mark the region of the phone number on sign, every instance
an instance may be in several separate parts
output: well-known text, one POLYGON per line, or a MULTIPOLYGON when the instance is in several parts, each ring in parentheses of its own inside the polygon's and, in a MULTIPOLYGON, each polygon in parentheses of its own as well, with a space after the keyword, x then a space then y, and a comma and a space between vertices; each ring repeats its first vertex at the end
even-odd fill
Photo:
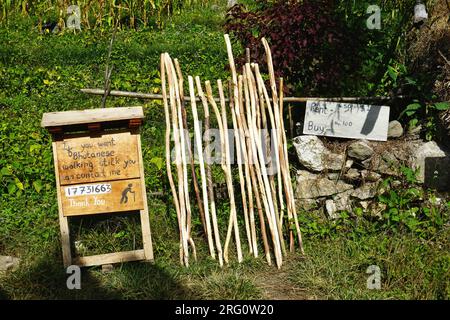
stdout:
POLYGON ((96 195, 110 193, 112 192, 111 184, 94 184, 90 185, 82 185, 66 187, 65 189, 65 193, 66 197, 70 197, 86 195, 96 195))

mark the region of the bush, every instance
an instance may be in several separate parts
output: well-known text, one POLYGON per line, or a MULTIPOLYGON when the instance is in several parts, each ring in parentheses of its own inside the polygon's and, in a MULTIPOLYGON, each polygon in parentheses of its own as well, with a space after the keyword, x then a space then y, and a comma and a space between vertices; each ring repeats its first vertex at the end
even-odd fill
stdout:
MULTIPOLYGON (((290 91, 296 91, 300 89, 307 94, 319 93, 336 94, 340 92, 346 82, 342 79, 345 72, 360 64, 360 60, 357 54, 361 42, 358 38, 346 25, 342 17, 336 14, 336 7, 332 1, 323 0, 319 1, 285 1, 279 0, 272 4, 261 5, 253 12, 249 11, 242 5, 236 5, 228 13, 225 29, 236 36, 244 46, 251 49, 251 58, 264 66, 264 50, 260 41, 263 36, 269 41, 272 51, 274 66, 278 76, 282 76, 288 79, 287 83, 296 84, 295 88, 290 86, 290 91)), ((238 61, 243 62, 244 56, 238 61)))

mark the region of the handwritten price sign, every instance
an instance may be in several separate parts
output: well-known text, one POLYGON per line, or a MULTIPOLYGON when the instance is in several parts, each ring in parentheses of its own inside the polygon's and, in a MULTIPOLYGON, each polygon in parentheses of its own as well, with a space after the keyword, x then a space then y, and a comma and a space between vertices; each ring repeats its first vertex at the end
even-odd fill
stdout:
POLYGON ((390 107, 384 106, 379 106, 331 102, 319 101, 307 101, 303 132, 304 134, 325 136, 382 141, 386 141, 387 137, 390 107))

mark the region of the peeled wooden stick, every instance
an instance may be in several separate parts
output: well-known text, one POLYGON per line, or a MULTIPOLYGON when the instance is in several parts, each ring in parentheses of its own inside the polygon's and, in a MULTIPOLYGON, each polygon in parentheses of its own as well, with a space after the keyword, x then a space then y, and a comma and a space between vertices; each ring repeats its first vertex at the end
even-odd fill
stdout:
POLYGON ((243 110, 244 103, 243 102, 243 79, 242 75, 239 75, 238 82, 239 104, 235 106, 234 110, 232 110, 233 116, 235 120, 233 120, 236 124, 235 132, 236 130, 240 133, 237 136, 238 140, 237 144, 240 144, 240 150, 242 153, 242 159, 243 157, 245 175, 247 191, 249 203, 249 217, 251 241, 254 256, 258 258, 258 250, 256 232, 254 213, 253 192, 251 179, 250 172, 250 165, 248 159, 246 141, 245 134, 246 136, 246 131, 241 120, 241 113, 243 110))
MULTIPOLYGON (((176 67, 172 64, 172 70, 173 76, 176 81, 174 82, 175 86, 175 90, 178 114, 178 118, 180 134, 181 148, 182 159, 183 173, 183 184, 185 200, 186 210, 186 218, 185 223, 187 239, 192 248, 192 252, 194 257, 194 260, 197 261, 196 247, 194 241, 191 236, 191 215, 192 217, 190 202, 189 190, 187 165, 186 150, 189 145, 188 140, 186 136, 186 131, 184 124, 184 119, 186 118, 184 104, 184 99, 183 80, 182 76, 177 79, 177 75, 181 75, 181 70, 176 72, 176 67)), ((178 64, 178 60, 174 59, 175 66, 178 64)))
POLYGON ((174 134, 175 146, 176 162, 178 181, 178 189, 180 209, 180 219, 179 221, 181 230, 182 238, 184 263, 187 267, 189 265, 188 258, 188 239, 187 232, 185 224, 186 214, 185 200, 184 196, 183 175, 183 170, 181 154, 180 137, 177 114, 177 105, 175 95, 175 81, 173 77, 172 66, 173 68, 172 62, 170 56, 166 52, 165 57, 165 63, 168 77, 169 89, 170 101, 172 112, 172 125, 174 134))
POLYGON ((174 182, 171 169, 170 144, 171 125, 170 114, 168 104, 166 82, 166 78, 165 57, 164 53, 161 55, 160 64, 163 102, 164 106, 166 123, 165 145, 166 149, 165 151, 166 161, 166 169, 175 207, 179 226, 180 244, 180 263, 184 265, 183 256, 184 258, 183 245, 183 233, 180 222, 181 221, 179 199, 178 201, 177 191, 174 182))
MULTIPOLYGON (((294 194, 291 181, 287 148, 287 143, 286 136, 284 128, 284 124, 281 120, 281 127, 283 146, 283 150, 285 178, 284 177, 286 188, 285 186, 286 193, 289 197, 288 206, 290 209, 291 215, 294 219, 295 226, 299 243, 300 250, 303 255, 304 253, 303 242, 300 228, 297 215, 294 194)), ((280 85, 280 92, 282 93, 283 82, 281 78, 280 85)), ((282 116, 282 107, 280 110, 281 118, 282 116)), ((291 251, 293 251, 293 244, 291 246, 291 251)), ((283 105, 281 102, 281 107, 283 105)), ((293 243, 293 238, 291 242, 293 243)), ((282 97, 282 94, 279 95, 282 97)))
MULTIPOLYGON (((292 184, 290 178, 289 164, 287 156, 287 152, 285 152, 285 170, 289 179, 287 187, 286 193, 289 194, 290 200, 289 198, 291 209, 292 215, 293 215, 301 252, 304 253, 300 228, 298 223, 298 219, 296 211, 295 201, 292 188, 292 184)), ((278 109, 276 108, 278 101, 275 77, 274 73, 272 57, 270 49, 266 39, 262 37, 262 42, 264 46, 266 52, 267 62, 268 67, 271 86, 272 90, 273 98, 275 109, 278 109)), ((280 136, 284 134, 284 141, 286 144, 285 134, 283 129, 282 133, 280 130, 280 136)), ((281 122, 281 120, 278 121, 281 122)))
POLYGON ((202 135, 200 129, 197 108, 195 98, 195 94, 194 83, 193 79, 190 75, 188 78, 193 116, 194 120, 194 133, 196 141, 197 150, 199 161, 200 169, 202 184, 202 189, 203 193, 205 217, 207 229, 208 244, 211 257, 215 260, 215 253, 214 246, 212 238, 211 225, 210 219, 208 202, 207 187, 205 169, 203 156, 202 141, 202 135))
MULTIPOLYGON (((242 201, 244 212, 244 221, 249 250, 249 254, 253 254, 253 246, 252 239, 249 222, 249 216, 247 202, 247 196, 244 177, 243 175, 242 160, 243 155, 242 154, 240 140, 240 133, 238 129, 235 111, 235 106, 232 98, 230 101, 230 106, 232 118, 234 137, 236 146, 237 162, 241 192, 242 201)), ((232 89, 230 85, 230 96, 233 94, 232 89)))
MULTIPOLYGON (((265 104, 269 112, 269 116, 272 128, 276 128, 275 118, 273 112, 269 96, 263 80, 259 70, 259 67, 256 63, 254 66, 255 70, 255 74, 256 80, 258 84, 258 90, 260 94, 260 99, 265 100, 265 104)), ((282 251, 286 256, 286 251, 285 244, 283 238, 282 228, 278 211, 275 200, 274 204, 276 221, 281 244, 282 251)), ((275 160, 277 164, 277 174, 280 178, 281 183, 281 171, 278 151, 279 150, 275 150, 275 160)), ((274 175, 272 175, 270 179, 272 197, 276 200, 276 193, 274 181, 274 175)), ((276 132, 272 138, 274 142, 274 148, 278 149, 279 141, 276 132)), ((265 105, 264 104, 261 100, 261 105, 265 105)))
MULTIPOLYGON (((285 131, 284 123, 283 118, 283 99, 284 95, 283 90, 283 78, 280 78, 280 82, 279 88, 280 92, 279 97, 280 104, 279 105, 279 117, 280 121, 279 126, 281 133, 281 140, 279 144, 280 164, 281 166, 282 176, 286 176, 286 172, 289 171, 289 166, 287 160, 288 155, 287 152, 287 147, 285 131)), ((292 215, 291 208, 288 202, 288 225, 289 235, 290 251, 293 252, 294 248, 294 239, 293 232, 290 226, 292 215)), ((280 214, 280 220, 282 226, 284 219, 283 216, 283 210, 280 214)), ((287 193, 289 192, 285 186, 286 197, 289 203, 290 198, 287 193)))
MULTIPOLYGON (((214 196, 214 191, 211 174, 211 170, 210 166, 207 161, 206 168, 207 172, 208 191, 211 208, 211 212, 214 234, 215 242, 219 259, 219 264, 222 268, 223 264, 223 254, 222 247, 216 214, 216 210, 214 196)), ((205 131, 209 130, 209 108, 207 102, 205 105, 205 131)), ((208 100, 211 101, 211 99, 215 103, 214 99, 212 96, 212 91, 211 86, 209 81, 205 82, 208 100)), ((210 142, 210 136, 208 133, 207 137, 207 141, 210 142)), ((210 151, 208 147, 207 152, 209 156, 210 151)), ((219 122, 220 126, 222 124, 219 122)), ((222 155, 223 158, 223 152, 222 155)))
MULTIPOLYGON (((272 94, 273 108, 278 111, 279 101, 277 91, 274 71, 272 58, 271 51, 266 39, 262 37, 262 41, 265 49, 267 61, 268 68, 272 94)), ((283 196, 281 171, 279 157, 277 157, 277 169, 278 189, 278 193, 281 211, 285 210, 284 209, 283 196)), ((278 141, 281 141, 281 131, 279 125, 280 121, 278 112, 274 112, 275 114, 275 121, 277 125, 275 128, 278 141)), ((275 153, 278 154, 278 152, 275 153)))
POLYGON ((217 80, 220 100, 222 112, 222 117, 223 129, 225 144, 226 175, 227 187, 230 200, 230 216, 229 227, 228 227, 226 240, 224 246, 224 258, 226 262, 228 258, 228 247, 230 242, 232 227, 234 228, 234 233, 235 237, 236 247, 238 258, 238 262, 241 263, 243 259, 240 240, 239 229, 238 225, 236 207, 234 195, 234 191, 231 172, 231 166, 230 151, 228 133, 228 129, 226 111, 225 99, 221 79, 217 80))
MULTIPOLYGON (((200 194, 200 190, 199 186, 198 179, 195 169, 194 158, 192 151, 189 135, 188 135, 186 140, 187 144, 188 157, 190 160, 190 164, 193 183, 199 210, 200 217, 203 227, 206 237, 207 235, 205 217, 203 209, 203 202, 200 194)), ((179 59, 174 59, 175 66, 179 80, 180 96, 182 105, 182 109, 183 125, 185 131, 188 132, 188 127, 186 111, 185 103, 184 90, 184 81, 180 66, 178 60, 179 59)), ((188 218, 189 223, 191 218, 188 218)), ((196 259, 195 255, 193 259, 196 259)), ((190 229, 190 223, 189 226, 190 229)))
POLYGON ((282 264, 282 256, 280 244, 280 237, 277 226, 274 207, 273 203, 274 199, 272 198, 271 189, 266 169, 263 150, 258 130, 256 126, 256 99, 258 94, 255 81, 249 64, 246 64, 246 68, 248 81, 248 85, 250 89, 250 97, 252 109, 252 120, 249 125, 251 135, 253 135, 252 139, 259 158, 261 174, 265 191, 265 195, 269 209, 266 213, 268 217, 269 227, 271 231, 277 267, 280 268, 282 264))
POLYGON ((243 107, 241 110, 241 122, 244 129, 247 142, 248 159, 250 166, 249 166, 253 189, 254 190, 260 223, 261 232, 263 240, 264 248, 267 262, 271 266, 271 256, 265 224, 265 220, 261 200, 263 203, 265 212, 269 211, 267 201, 265 195, 262 180, 253 140, 253 136, 250 132, 251 111, 251 107, 249 91, 245 67, 243 69, 243 89, 245 97, 245 106, 247 114, 247 119, 245 116, 243 107))

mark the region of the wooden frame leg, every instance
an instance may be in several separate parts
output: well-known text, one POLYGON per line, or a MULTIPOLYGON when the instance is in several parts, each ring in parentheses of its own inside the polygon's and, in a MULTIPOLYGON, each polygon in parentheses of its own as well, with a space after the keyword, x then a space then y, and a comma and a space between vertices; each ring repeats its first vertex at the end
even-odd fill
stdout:
POLYGON ((154 258, 151 233, 149 215, 148 209, 147 196, 145 184, 145 178, 143 166, 142 160, 143 161, 141 145, 141 136, 137 134, 138 148, 138 154, 140 161, 140 170, 142 195, 144 208, 143 210, 140 210, 141 224, 144 251, 145 255, 145 260, 153 262, 154 258))
POLYGON ((72 258, 70 240, 69 227, 68 218, 63 216, 61 212, 60 214, 59 221, 60 225, 61 239, 61 243, 63 258, 63 263, 65 268, 69 267, 72 263, 72 258))
POLYGON ((143 209, 145 210, 140 210, 141 224, 143 243, 144 252, 146 261, 154 262, 154 258, 152 240, 150 226, 148 209, 143 209))

